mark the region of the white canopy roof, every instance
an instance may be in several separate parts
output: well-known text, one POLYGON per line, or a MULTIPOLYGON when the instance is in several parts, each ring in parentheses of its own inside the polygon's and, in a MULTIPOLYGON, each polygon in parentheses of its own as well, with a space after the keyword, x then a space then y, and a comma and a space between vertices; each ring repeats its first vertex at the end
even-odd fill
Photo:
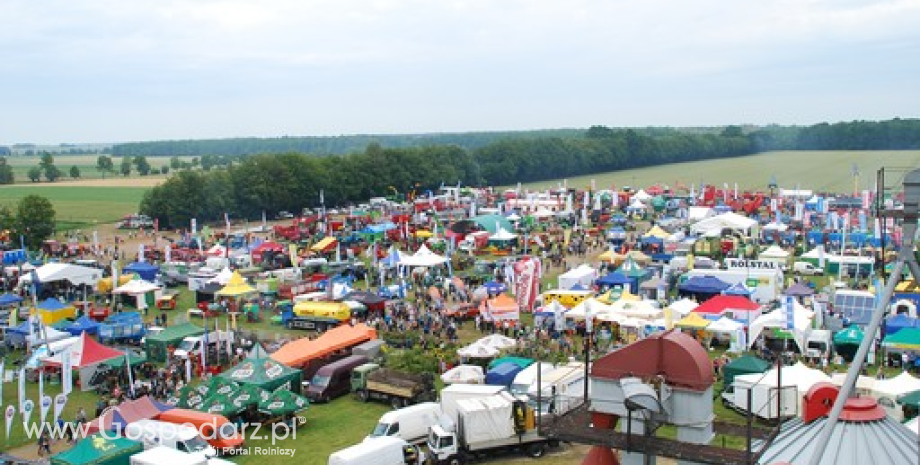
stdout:
POLYGON ((710 324, 706 327, 706 331, 712 332, 729 333, 733 333, 743 328, 743 324, 739 322, 735 321, 730 318, 723 316, 718 320, 710 324))
POLYGON ((474 343, 476 343, 497 349, 501 349, 510 348, 516 346, 516 340, 512 338, 499 334, 492 334, 479 339, 474 343))
POLYGON ((759 258, 763 259, 764 258, 785 259, 789 257, 789 253, 777 245, 774 244, 769 247, 759 254, 759 258))
MULTIPOLYGON (((783 386, 795 386, 800 395, 807 393, 814 385, 820 382, 831 382, 831 378, 826 374, 820 370, 807 367, 798 361, 795 365, 782 367, 782 380, 783 386)), ((778 369, 772 368, 763 374, 759 373, 735 376, 735 380, 757 385, 765 385, 773 387, 778 386, 778 369)))
POLYGON ((552 211, 543 207, 540 207, 539 209, 532 213, 532 216, 539 218, 546 218, 550 217, 555 216, 555 213, 552 211))
POLYGON ((446 262, 447 258, 433 253, 424 243, 414 255, 404 254, 401 258, 401 265, 411 266, 426 267, 439 265, 446 262))
POLYGON ((902 371, 900 374, 892 378, 879 380, 876 381, 873 387, 873 391, 880 395, 886 395, 893 398, 901 395, 920 390, 920 379, 917 378, 906 372, 902 371))
MULTIPOLYGON (((60 331, 50 326, 45 325, 44 328, 34 333, 30 336, 26 335, 26 341, 29 346, 34 346, 46 342, 50 343, 56 341, 60 341, 71 337, 70 333, 64 331, 60 331)), ((51 349, 55 349, 53 345, 51 349)))
POLYGON ((216 283, 222 286, 226 286, 233 274, 232 270, 228 267, 224 267, 215 277, 208 280, 208 283, 216 283))
POLYGON ((915 417, 914 419, 906 423, 905 424, 906 427, 915 433, 915 434, 920 435, 920 417, 915 417))
POLYGON ((704 233, 712 231, 720 231, 723 229, 731 229, 747 231, 752 227, 757 224, 757 221, 747 217, 731 212, 727 212, 722 214, 701 220, 691 226, 692 232, 704 233))
MULTIPOLYGON (((74 285, 78 285, 95 286, 98 280, 102 278, 102 269, 64 263, 49 263, 35 269, 34 272, 37 275, 39 282, 44 283, 60 281, 67 281, 74 285)), ((24 273, 19 280, 20 286, 32 283, 32 273, 24 273)))
MULTIPOLYGON (((749 333, 748 347, 751 347, 764 328, 777 328, 784 329, 787 325, 785 308, 781 307, 769 313, 761 315, 750 324, 749 333)), ((805 338, 811 327, 811 323, 814 313, 801 305, 797 300, 793 299, 794 310, 793 315, 794 320, 792 332, 796 343, 801 351, 805 351, 805 338)))
POLYGON ((499 354, 499 350, 493 347, 481 343, 477 341, 470 345, 457 350, 458 355, 469 358, 491 358, 496 356, 499 354))
POLYGON ((772 222, 764 225, 763 229, 766 231, 781 231, 779 232, 786 231, 789 227, 783 223, 772 222))
POLYGON ((442 381, 446 384, 482 384, 485 378, 482 367, 474 365, 458 365, 442 374, 441 377, 442 381))
POLYGON ((641 188, 637 193, 630 198, 634 200, 645 201, 649 200, 653 197, 641 188))
POLYGON ((512 233, 499 226, 495 234, 489 236, 489 240, 500 241, 505 241, 514 239, 518 237, 517 234, 512 233))
POLYGON ((673 302, 667 306, 673 311, 681 315, 681 317, 685 316, 700 305, 692 299, 684 298, 673 302))
POLYGON ((132 279, 125 284, 117 288, 112 291, 113 294, 136 295, 144 294, 155 291, 160 289, 160 287, 147 281, 140 279, 132 279))
POLYGON ((692 222, 702 220, 711 217, 715 215, 715 211, 713 208, 701 206, 690 206, 687 210, 687 217, 688 221, 692 222))
POLYGON ((589 312, 593 317, 598 318, 603 314, 610 313, 610 306, 598 301, 595 297, 591 297, 584 300, 569 310, 565 314, 566 318, 578 320, 584 320, 589 312))
POLYGON ((650 300, 641 300, 637 301, 624 299, 619 299, 611 304, 609 308, 610 312, 632 318, 648 320, 655 319, 661 317, 663 311, 657 307, 653 306, 650 300))

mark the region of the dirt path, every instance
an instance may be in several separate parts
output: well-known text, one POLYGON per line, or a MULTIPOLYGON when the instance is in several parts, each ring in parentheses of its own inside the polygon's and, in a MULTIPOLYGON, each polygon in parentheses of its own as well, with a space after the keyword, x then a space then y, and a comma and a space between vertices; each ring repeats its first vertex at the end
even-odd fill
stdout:
POLYGON ((53 183, 39 182, 41 183, 19 183, 11 185, 17 187, 121 187, 153 187, 162 183, 166 180, 166 176, 147 176, 143 177, 113 177, 102 179, 84 179, 57 181, 53 183))

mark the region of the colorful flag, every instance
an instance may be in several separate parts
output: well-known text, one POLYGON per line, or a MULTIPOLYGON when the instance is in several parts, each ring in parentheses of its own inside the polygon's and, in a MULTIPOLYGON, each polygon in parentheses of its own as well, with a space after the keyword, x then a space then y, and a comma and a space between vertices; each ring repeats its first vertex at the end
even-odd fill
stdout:
POLYGON ((7 442, 9 442, 12 423, 15 416, 16 410, 14 406, 11 405, 6 408, 5 412, 6 426, 6 432, 7 442))
POLYGON ((54 423, 56 424, 68 400, 68 396, 62 393, 60 393, 55 396, 54 401, 54 423))
POLYGON ((20 369, 18 380, 18 391, 19 411, 22 412, 24 411, 24 405, 26 398, 25 389, 25 385, 26 377, 25 366, 20 369))
POLYGON ((72 371, 72 361, 70 349, 65 349, 62 355, 62 391, 64 395, 69 395, 73 388, 72 371))

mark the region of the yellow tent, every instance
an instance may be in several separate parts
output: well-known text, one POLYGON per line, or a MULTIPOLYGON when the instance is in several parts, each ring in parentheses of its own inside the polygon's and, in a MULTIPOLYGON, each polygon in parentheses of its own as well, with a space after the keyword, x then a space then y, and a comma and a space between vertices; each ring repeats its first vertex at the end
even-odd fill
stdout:
POLYGON ((326 249, 331 249, 334 244, 338 244, 336 238, 332 236, 327 236, 311 247, 310 250, 316 252, 322 252, 329 251, 326 249))
POLYGON ((625 255, 619 254, 609 250, 599 255, 598 259, 602 261, 609 262, 619 265, 625 259, 625 255))
POLYGON ((640 296, 633 294, 627 288, 621 289, 617 288, 613 288, 595 298, 597 300, 605 304, 611 304, 614 302, 622 300, 629 301, 639 301, 643 299, 640 296))
POLYGON ((650 237, 654 237, 660 239, 665 239, 671 235, 668 232, 664 230, 657 225, 641 236, 646 238, 650 237))
POLYGON ((690 312, 690 314, 675 323, 675 327, 690 329, 697 329, 695 330, 705 329, 711 322, 707 320, 698 314, 690 312))
POLYGON ((238 271, 234 271, 233 274, 225 287, 224 287, 215 294, 216 296, 235 297, 251 293, 257 292, 257 289, 249 285, 242 277, 238 271))
MULTIPOLYGON (((97 285, 98 292, 104 294, 110 293, 113 289, 111 277, 98 280, 97 285)), ((126 284, 132 280, 137 275, 131 273, 120 275, 118 279, 118 287, 126 284)))
POLYGON ((628 252, 626 256, 623 258, 624 262, 627 257, 641 265, 647 265, 651 261, 651 257, 642 252, 638 250, 633 250, 628 252))
POLYGON ((431 231, 419 229, 414 232, 414 236, 416 237, 423 238, 429 238, 433 236, 433 234, 431 231))

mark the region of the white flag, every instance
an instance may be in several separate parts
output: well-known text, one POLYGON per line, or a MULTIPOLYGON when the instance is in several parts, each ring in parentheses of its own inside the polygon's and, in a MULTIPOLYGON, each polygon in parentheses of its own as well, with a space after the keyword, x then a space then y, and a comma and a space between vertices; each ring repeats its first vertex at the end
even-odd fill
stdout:
POLYGON ((207 359, 206 361, 207 352, 206 348, 208 345, 208 333, 206 325, 205 328, 205 332, 203 338, 203 342, 200 348, 200 354, 202 373, 203 375, 206 371, 207 367, 207 359))
POLYGON ((26 429, 28 428, 28 424, 32 413, 34 409, 34 402, 30 399, 26 399, 23 405, 23 409, 22 413, 23 419, 23 423, 26 429))
MULTIPOLYGON (((41 423, 45 424, 48 413, 52 406, 53 400, 51 397, 52 396, 44 395, 40 397, 40 413, 41 423)), ((55 419, 56 422, 56 416, 55 419)))
POLYGON ((5 412, 6 426, 6 432, 7 442, 9 442, 12 423, 15 416, 16 408, 11 405, 6 408, 5 412))
POLYGON ((18 390, 19 410, 21 414, 24 410, 24 407, 26 399, 25 389, 25 385, 26 377, 25 367, 22 367, 19 372, 18 385, 18 390))
POLYGON ((230 320, 228 319, 227 318, 226 323, 227 341, 226 347, 228 355, 228 359, 232 360, 233 354, 232 343, 233 338, 229 337, 230 333, 230 320))
POLYGON ((130 363, 129 354, 125 351, 125 361, 128 378, 129 384, 129 389, 133 398, 135 395, 133 376, 132 369, 130 363))
POLYGON ((54 423, 56 424, 67 402, 68 398, 66 394, 60 393, 55 396, 54 401, 54 423))
POLYGON ((190 358, 186 358, 185 362, 186 374, 186 382, 190 382, 191 380, 191 373, 192 373, 191 369, 191 365, 190 358))
POLYGON ((0 399, 4 398, 3 397, 2 395, 3 393, 3 385, 5 378, 5 359, 1 360, 0 361, 0 399))
POLYGON ((65 349, 62 355, 62 391, 64 395, 69 395, 73 388, 72 371, 72 366, 71 353, 69 349, 65 349))

